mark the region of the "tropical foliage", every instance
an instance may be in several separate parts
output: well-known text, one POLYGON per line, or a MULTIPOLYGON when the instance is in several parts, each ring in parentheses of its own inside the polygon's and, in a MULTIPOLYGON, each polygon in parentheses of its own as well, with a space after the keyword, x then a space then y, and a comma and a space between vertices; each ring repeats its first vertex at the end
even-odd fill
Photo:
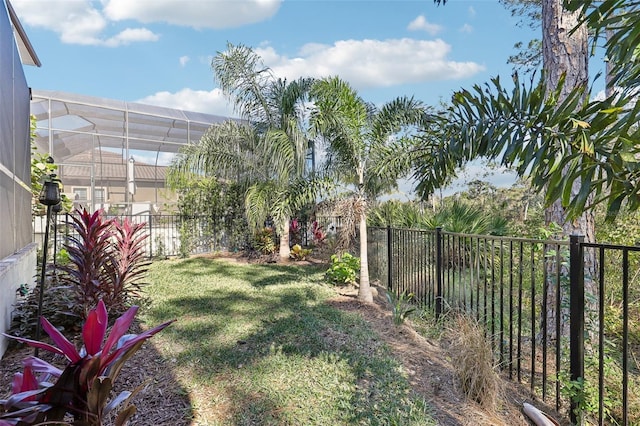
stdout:
POLYGON ((77 313, 83 318, 101 301, 113 312, 123 312, 131 305, 132 301, 140 297, 140 290, 149 262, 144 256, 144 243, 148 236, 144 231, 145 223, 133 224, 127 218, 123 221, 105 219, 101 210, 90 213, 85 209, 75 211, 69 224, 75 233, 69 236, 65 247, 69 256, 69 263, 58 268, 65 273, 60 276, 62 283, 69 285, 75 295, 77 313))
POLYGON ((332 283, 338 285, 355 285, 358 277, 358 272, 361 268, 361 259, 349 253, 344 253, 341 255, 331 255, 331 264, 325 274, 326 278, 332 283))
POLYGON ((373 172, 377 158, 377 152, 393 138, 401 140, 410 135, 413 128, 421 122, 424 112, 422 104, 411 98, 403 97, 395 99, 378 108, 362 99, 354 89, 346 82, 337 77, 330 77, 318 81, 313 85, 310 95, 315 104, 310 119, 312 134, 321 137, 325 143, 327 172, 337 180, 351 190, 352 208, 359 231, 361 265, 358 296, 361 300, 372 302, 372 297, 369 281, 367 258, 367 237, 366 222, 367 200, 371 200, 397 185, 397 175, 384 176, 373 172))
POLYGON ((172 323, 168 321, 139 335, 125 334, 134 320, 138 307, 134 306, 117 319, 107 337, 108 316, 105 304, 101 299, 95 308, 89 311, 82 332, 83 345, 79 350, 43 316, 42 325, 54 344, 6 335, 30 346, 67 357, 68 365, 62 370, 37 357, 28 357, 23 362, 25 372, 16 374, 12 384, 12 394, 7 400, 0 400, 0 426, 51 424, 60 424, 71 416, 75 425, 100 426, 107 415, 124 403, 122 410, 117 414, 115 422, 116 426, 125 425, 137 409, 130 402, 134 392, 124 390, 114 398, 109 400, 113 385, 124 364, 142 345, 145 341, 172 323))
POLYGON ((44 285, 42 312, 38 312, 40 296, 39 286, 32 292, 23 296, 16 305, 12 318, 11 332, 19 337, 32 336, 37 327, 40 315, 46 316, 61 330, 77 330, 89 311, 95 308, 100 300, 106 304, 108 310, 114 314, 124 312, 133 304, 139 302, 146 272, 150 262, 145 256, 144 246, 148 236, 145 232, 145 223, 133 224, 128 220, 106 219, 100 209, 92 214, 84 209, 75 211, 67 225, 73 232, 69 234, 63 250, 65 262, 48 269, 44 285))
POLYGON ((199 244, 206 245, 208 249, 214 250, 220 247, 227 247, 231 250, 240 250, 245 248, 251 238, 245 214, 244 198, 245 188, 240 183, 229 180, 221 180, 214 177, 192 176, 178 175, 172 168, 168 177, 171 187, 179 193, 177 206, 181 222, 180 236, 181 242, 181 252, 186 258, 191 252, 196 238, 204 234, 212 236, 204 241, 200 237, 199 244))
POLYGON ((489 83, 456 92, 449 107, 438 115, 434 115, 419 149, 411 151, 418 169, 416 173, 422 194, 428 194, 457 166, 472 158, 485 157, 496 159, 505 165, 514 167, 520 175, 531 175, 533 184, 540 189, 545 188, 547 205, 559 199, 571 219, 596 204, 605 204, 610 218, 615 217, 624 203, 634 210, 640 208, 640 153, 638 121, 639 105, 633 100, 640 80, 640 65, 637 59, 637 20, 640 15, 640 3, 636 1, 611 0, 606 2, 584 1, 563 1, 567 12, 580 11, 597 38, 610 30, 606 42, 606 54, 612 70, 609 84, 618 88, 617 92, 601 100, 584 100, 586 87, 564 88, 562 78, 555 87, 546 87, 544 76, 538 81, 522 82, 515 74, 513 90, 505 88, 498 77, 489 83), (571 193, 574 185, 580 189, 571 193))
POLYGON ((229 121, 223 124, 213 126, 203 137, 199 144, 188 146, 172 164, 173 172, 178 175, 200 175, 233 180, 243 184, 246 189, 245 198, 245 211, 250 226, 254 229, 261 228, 269 217, 275 221, 280 239, 280 256, 284 259, 289 259, 289 222, 294 213, 315 199, 320 183, 311 179, 308 158, 310 142, 303 127, 306 97, 313 80, 304 77, 291 82, 275 77, 253 50, 245 46, 229 44, 226 52, 220 52, 213 58, 212 65, 215 79, 232 102, 244 121, 229 121))
MULTIPOLYGON (((469 160, 484 157, 498 160, 500 164, 515 169, 520 176, 529 176, 534 187, 544 191, 546 205, 560 199, 571 217, 575 217, 583 211, 600 203, 606 204, 609 214, 614 218, 624 201, 633 209, 640 207, 640 187, 637 183, 640 172, 640 145, 633 142, 640 138, 639 130, 634 124, 640 110, 640 104, 632 104, 629 99, 615 96, 602 100, 581 103, 583 93, 580 89, 572 92, 559 104, 555 102, 562 89, 562 83, 547 95, 544 80, 529 85, 523 84, 515 75, 511 91, 504 87, 498 77, 489 83, 475 86, 470 90, 463 89, 454 94, 451 105, 440 114, 431 116, 430 126, 410 145, 401 146, 415 171, 414 176, 419 182, 417 189, 423 196, 432 193, 449 174, 469 160), (581 190, 572 196, 571 189, 575 183, 581 190), (590 193, 595 198, 588 204, 590 193)), ((388 153, 399 152, 397 146, 388 153)))

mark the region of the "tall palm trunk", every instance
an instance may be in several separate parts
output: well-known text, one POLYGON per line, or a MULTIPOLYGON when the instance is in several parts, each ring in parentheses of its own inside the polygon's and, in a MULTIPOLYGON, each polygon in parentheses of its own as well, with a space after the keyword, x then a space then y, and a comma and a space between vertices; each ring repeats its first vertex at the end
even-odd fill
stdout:
POLYGON ((363 198, 362 203, 362 209, 360 213, 359 228, 360 250, 360 259, 361 263, 360 268, 360 278, 358 294, 358 299, 368 303, 373 303, 373 297, 370 285, 368 263, 368 245, 367 234, 366 211, 366 203, 363 198))
POLYGON ((287 261, 290 256, 290 240, 289 236, 290 232, 290 222, 289 218, 285 218, 280 225, 280 238, 279 255, 281 261, 287 261))
MULTIPOLYGON (((571 90, 577 87, 586 87, 588 83, 588 34, 586 25, 582 24, 577 30, 571 32, 577 25, 581 17, 579 12, 570 13, 562 7, 563 0, 542 0, 543 12, 543 67, 548 88, 555 88, 564 75, 565 83, 558 105, 571 90)), ((554 222, 562 227, 564 236, 581 235, 589 242, 595 242, 595 225, 593 211, 587 211, 574 220, 567 220, 566 212, 560 201, 555 201, 545 212, 545 221, 547 225, 554 222)), ((547 337, 552 339, 556 337, 555 328, 558 306, 567 305, 556 299, 556 272, 559 265, 554 264, 554 257, 550 255, 547 267, 547 310, 546 315, 547 337)), ((595 296, 597 292, 593 279, 595 270, 595 253, 588 249, 585 253, 585 291, 595 296)), ((580 181, 575 181, 572 188, 572 199, 580 190, 580 181)), ((567 323, 561 325, 561 335, 567 335, 568 331, 567 323)), ((562 278, 568 277, 568 270, 560 270, 562 278)), ((566 318, 567 312, 563 312, 560 318, 566 318)), ((561 282, 568 282, 568 279, 561 279, 561 282)))

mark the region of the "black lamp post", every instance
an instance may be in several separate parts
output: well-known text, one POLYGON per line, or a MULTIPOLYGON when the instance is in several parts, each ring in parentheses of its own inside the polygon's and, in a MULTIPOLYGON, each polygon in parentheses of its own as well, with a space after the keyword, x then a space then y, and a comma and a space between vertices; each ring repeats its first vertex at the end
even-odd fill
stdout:
POLYGON ((53 261, 54 269, 57 265, 57 238, 58 232, 57 227, 58 219, 58 215, 62 209, 62 202, 60 202, 53 206, 52 209, 54 218, 53 227, 53 245, 54 243, 53 252, 53 261))
MULTIPOLYGON (((47 207, 47 215, 42 254, 41 272, 39 286, 39 297, 36 326, 35 339, 39 341, 41 332, 41 321, 43 302, 47 254, 50 223, 54 206, 58 205, 61 201, 60 188, 55 174, 50 174, 45 180, 41 191, 39 195, 39 202, 47 207)), ((34 356, 38 357, 38 348, 35 348, 34 356)), ((49 156, 48 163, 53 163, 53 159, 49 156)))

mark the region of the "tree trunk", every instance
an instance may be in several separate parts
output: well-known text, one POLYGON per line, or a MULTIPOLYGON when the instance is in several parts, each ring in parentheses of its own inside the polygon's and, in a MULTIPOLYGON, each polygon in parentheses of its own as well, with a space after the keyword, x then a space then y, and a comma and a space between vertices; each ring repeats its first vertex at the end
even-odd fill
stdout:
POLYGON ((289 239, 290 223, 289 218, 287 218, 281 223, 280 244, 279 251, 280 261, 288 261, 290 256, 290 237, 289 239))
MULTIPOLYGON (((585 24, 571 34, 581 17, 579 13, 569 13, 562 6, 563 0, 542 0, 543 20, 543 65, 547 88, 554 89, 562 77, 565 76, 565 83, 557 103, 562 102, 567 93, 577 87, 588 87, 588 32, 585 24)), ((577 219, 569 221, 560 201, 556 201, 545 212, 545 223, 548 225, 554 222, 562 227, 562 233, 565 238, 574 234, 583 235, 586 242, 595 242, 595 224, 592 210, 585 212, 577 219)), ((547 291, 546 298, 547 304, 546 321, 548 338, 555 339, 555 327, 558 306, 567 306, 568 295, 565 288, 562 293, 564 301, 559 302, 556 296, 556 275, 557 267, 554 256, 548 256, 547 261, 547 291)), ((593 295, 597 294, 591 277, 594 277, 595 259, 593 251, 585 249, 585 290, 593 295)), ((562 308, 560 318, 563 322, 561 326, 561 334, 566 336, 568 332, 568 324, 562 319, 568 316, 568 308, 562 308)), ((568 288, 568 270, 561 270, 561 283, 566 282, 568 288)), ((574 182, 572 196, 578 193, 580 182, 574 182)))
POLYGON ((360 268, 360 278, 358 294, 358 299, 364 302, 373 303, 373 297, 370 285, 368 265, 368 258, 367 245, 368 247, 367 233, 366 214, 365 210, 366 206, 364 204, 360 213, 359 228, 360 250, 360 259, 361 263, 360 268))

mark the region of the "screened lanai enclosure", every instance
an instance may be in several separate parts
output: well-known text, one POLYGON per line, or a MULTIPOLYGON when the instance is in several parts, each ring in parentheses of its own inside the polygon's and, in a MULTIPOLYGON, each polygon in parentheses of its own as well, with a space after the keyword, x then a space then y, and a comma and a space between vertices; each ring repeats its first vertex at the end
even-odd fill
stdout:
POLYGON ((58 167, 58 175, 62 182, 64 192, 78 208, 83 206, 92 211, 101 208, 112 214, 130 214, 161 213, 170 211, 177 197, 165 187, 166 170, 172 158, 185 144, 198 142, 207 129, 213 124, 225 121, 227 117, 142 104, 53 91, 36 91, 32 93, 31 112, 36 118, 36 145, 38 152, 51 154, 58 167))

